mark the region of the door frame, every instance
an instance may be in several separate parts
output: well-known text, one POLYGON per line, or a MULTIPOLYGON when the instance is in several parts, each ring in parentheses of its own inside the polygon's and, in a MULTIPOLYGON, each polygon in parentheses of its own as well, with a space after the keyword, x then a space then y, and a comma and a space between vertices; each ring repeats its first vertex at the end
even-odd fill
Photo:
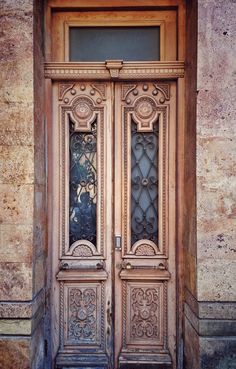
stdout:
MULTIPOLYGON (((47 132, 48 180, 47 184, 48 196, 48 251, 47 260, 48 266, 47 270, 50 270, 52 258, 51 251, 52 213, 53 209, 52 204, 52 186, 53 182, 52 173, 52 140, 53 140, 51 127, 52 121, 52 108, 51 104, 52 92, 52 80, 59 80, 88 78, 92 71, 98 79, 104 79, 124 81, 132 79, 132 75, 139 74, 141 79, 143 68, 145 69, 146 78, 154 79, 175 80, 177 87, 177 127, 176 144, 177 148, 176 201, 176 273, 177 277, 176 281, 177 295, 177 347, 178 369, 182 369, 183 353, 183 315, 184 293, 184 272, 183 259, 184 253, 183 249, 184 235, 184 190, 185 186, 184 163, 186 148, 185 142, 186 138, 185 133, 186 128, 185 117, 185 69, 184 65, 185 55, 185 0, 145 0, 145 9, 152 10, 175 9, 177 12, 177 23, 178 27, 177 38, 177 60, 173 61, 163 60, 156 63, 148 63, 142 64, 142 71, 138 63, 124 63, 118 62, 98 63, 94 64, 90 63, 83 64, 62 62, 62 63, 52 62, 52 13, 56 10, 94 10, 99 11, 109 9, 120 10, 127 7, 131 10, 143 10, 144 6, 138 6, 136 1, 114 0, 112 6, 107 6, 106 1, 100 0, 91 0, 89 9, 85 0, 66 1, 56 0, 49 0, 45 6, 45 93, 45 111, 47 123, 47 132), (64 70, 70 68, 71 73, 66 75, 64 70), (78 73, 79 69, 83 71, 82 75, 78 73)), ((47 313, 46 321, 50 321, 50 289, 52 276, 50 272, 47 275, 47 313)), ((51 341, 50 331, 47 327, 46 332, 48 340, 51 341)), ((50 343, 48 346, 48 357, 50 357, 50 343)), ((51 367, 50 358, 48 358, 48 367, 51 367)))

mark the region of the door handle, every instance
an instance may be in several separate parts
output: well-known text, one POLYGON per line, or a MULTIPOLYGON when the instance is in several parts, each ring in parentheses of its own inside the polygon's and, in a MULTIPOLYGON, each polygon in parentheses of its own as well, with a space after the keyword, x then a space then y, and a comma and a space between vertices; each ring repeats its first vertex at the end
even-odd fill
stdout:
POLYGON ((124 262, 121 264, 116 265, 121 268, 119 269, 124 269, 128 270, 133 269, 149 269, 162 270, 166 270, 166 269, 165 265, 161 262, 157 265, 133 265, 129 262, 124 262))
POLYGON ((59 266, 59 269, 62 270, 105 270, 105 262, 103 261, 97 263, 93 265, 83 265, 79 264, 75 265, 70 265, 68 262, 62 261, 59 266))

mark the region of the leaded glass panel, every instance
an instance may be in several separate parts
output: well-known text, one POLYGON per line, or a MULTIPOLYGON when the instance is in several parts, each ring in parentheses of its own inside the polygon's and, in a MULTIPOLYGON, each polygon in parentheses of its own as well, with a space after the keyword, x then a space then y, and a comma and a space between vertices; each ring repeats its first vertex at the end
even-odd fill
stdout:
POLYGON ((131 127, 131 242, 132 246, 136 241, 143 239, 152 240, 156 245, 158 241, 158 121, 154 125, 153 132, 137 132, 137 127, 136 123, 132 122, 131 127))
POLYGON ((97 122, 95 121, 91 126, 91 132, 74 132, 74 124, 70 121, 70 177, 69 181, 70 197, 69 233, 70 245, 76 241, 81 240, 87 240, 91 242, 96 246, 96 215, 97 193, 97 172, 96 168, 97 152, 97 122))

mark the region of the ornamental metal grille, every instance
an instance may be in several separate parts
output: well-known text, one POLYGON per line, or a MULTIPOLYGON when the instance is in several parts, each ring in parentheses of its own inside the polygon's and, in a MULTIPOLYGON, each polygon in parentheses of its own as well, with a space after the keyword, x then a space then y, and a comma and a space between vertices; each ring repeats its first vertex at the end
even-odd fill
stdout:
POLYGON ((131 242, 132 246, 136 241, 143 239, 152 240, 156 245, 158 241, 158 122, 154 123, 153 132, 143 133, 137 132, 137 126, 135 122, 132 122, 131 127, 131 242))
POLYGON ((87 240, 91 242, 96 246, 96 215, 97 193, 97 172, 96 168, 97 154, 97 120, 91 126, 91 132, 74 132, 74 124, 70 121, 70 143, 69 147, 70 151, 70 175, 69 184, 70 196, 69 229, 69 233, 70 245, 79 240, 87 240))

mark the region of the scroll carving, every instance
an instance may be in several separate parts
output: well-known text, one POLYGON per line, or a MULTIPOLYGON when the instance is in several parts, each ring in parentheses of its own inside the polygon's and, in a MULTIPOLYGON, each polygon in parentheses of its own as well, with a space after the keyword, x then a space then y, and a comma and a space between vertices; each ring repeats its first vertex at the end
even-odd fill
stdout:
POLYGON ((69 316, 70 314, 68 325, 68 336, 70 340, 75 340, 79 343, 93 343, 97 341, 97 324, 96 322, 98 318, 97 315, 97 293, 96 288, 74 288, 69 290, 69 316))
POLYGON ((159 331, 160 322, 159 321, 159 313, 160 305, 159 298, 158 289, 154 288, 131 288, 131 337, 134 339, 151 339, 153 340, 159 337, 160 332, 159 331))
MULTIPOLYGON (((107 100, 106 99, 106 84, 99 83, 95 83, 91 85, 92 88, 99 92, 100 95, 103 101, 107 100)), ((97 102, 99 103, 99 101, 97 98, 97 102)))
MULTIPOLYGON (((123 85, 122 86, 122 100, 124 101, 130 92, 135 90, 135 89, 137 85, 135 84, 125 84, 123 85)), ((134 93, 135 95, 137 94, 135 93, 134 93)))
POLYGON ((59 86, 59 98, 58 96, 59 101, 62 101, 65 94, 74 87, 74 83, 67 82, 69 83, 63 82, 65 83, 61 83, 59 86))
POLYGON ((165 296, 167 292, 164 287, 166 282, 157 282, 151 281, 147 283, 138 282, 136 283, 123 281, 123 289, 125 296, 123 293, 123 315, 122 319, 124 320, 123 339, 123 347, 129 348, 131 344, 132 349, 146 346, 148 350, 151 346, 160 346, 164 347, 167 330, 166 319, 164 315, 167 314, 166 307, 163 305, 166 303, 165 296))
POLYGON ((164 100, 170 100, 170 88, 169 84, 162 84, 158 83, 160 84, 154 84, 155 88, 161 92, 164 96, 162 96, 166 99, 164 100))

